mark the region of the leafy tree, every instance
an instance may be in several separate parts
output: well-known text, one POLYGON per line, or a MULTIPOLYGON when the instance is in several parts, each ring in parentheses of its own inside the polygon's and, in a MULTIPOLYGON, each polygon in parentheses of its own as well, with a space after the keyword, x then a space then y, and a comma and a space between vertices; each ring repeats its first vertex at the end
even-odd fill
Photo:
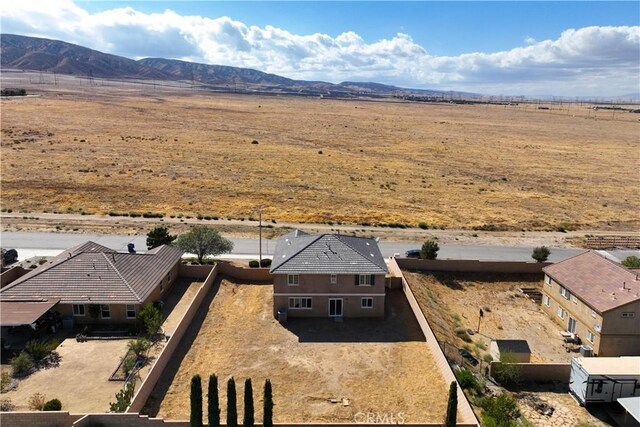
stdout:
POLYGON ((271 380, 267 379, 265 380, 263 401, 264 405, 263 418, 263 427, 273 427, 273 407, 274 405, 272 397, 272 386, 270 381, 271 380))
POLYGON ((152 249, 162 245, 169 245, 175 240, 177 236, 173 236, 169 234, 168 228, 165 226, 160 226, 152 229, 147 235, 146 244, 148 249, 152 249))
POLYGON ((190 231, 179 236, 174 244, 183 251, 196 254, 199 263, 202 263, 204 258, 209 255, 216 255, 230 252, 233 248, 233 243, 229 240, 222 237, 215 229, 204 226, 193 226, 190 231))
POLYGON ((636 256, 632 255, 633 256, 629 256, 622 261, 621 264, 628 268, 640 268, 640 258, 636 256))
POLYGON ((520 380, 520 366, 517 364, 515 354, 508 352, 501 352, 500 357, 500 363, 496 367, 494 371, 494 376, 497 381, 502 384, 517 384, 520 380))
POLYGON ((129 341, 128 346, 129 350, 135 353, 136 357, 140 358, 145 356, 147 350, 151 347, 151 343, 148 339, 144 338, 129 341))
POLYGON ((227 388, 227 427, 237 427, 237 415, 236 392, 235 381, 233 377, 228 379, 227 388))
POLYGON ((152 304, 148 304, 141 309, 138 313, 138 319, 144 326, 148 334, 151 336, 155 335, 160 329, 164 320, 160 312, 157 307, 152 304))
POLYGON ((254 427, 254 407, 252 387, 252 383, 250 378, 245 379, 244 398, 244 410, 243 427, 254 427))
POLYGON ((216 375, 210 375, 209 379, 208 388, 208 427, 220 427, 220 410, 219 406, 218 385, 218 380, 216 375))
POLYGON ((14 376, 28 373, 34 366, 34 362, 32 357, 26 352, 22 351, 18 355, 11 359, 10 363, 12 367, 13 373, 14 376))
POLYGON ((495 398, 488 399, 484 401, 483 406, 484 411, 483 418, 483 425, 492 425, 498 427, 511 427, 516 425, 516 421, 521 415, 516 403, 515 399, 509 397, 505 395, 502 395, 495 398))
POLYGON ((197 374, 192 377, 191 383, 190 402, 191 407, 190 416, 190 427, 203 427, 203 405, 202 392, 201 379, 200 375, 197 374))
POLYGON ((445 427, 456 427, 457 409, 457 385, 455 381, 452 381, 450 385, 448 402, 445 420, 444 423, 445 427))
POLYGON ((532 258, 536 261, 541 263, 547 261, 548 258, 551 252, 550 251, 546 246, 543 246, 539 247, 535 247, 532 253, 532 258))
POLYGON ((134 394, 134 389, 135 385, 133 381, 129 381, 115 396, 116 398, 116 402, 110 403, 110 411, 120 413, 125 412, 130 404, 134 394))
POLYGON ((432 260, 437 258, 437 254, 440 249, 438 243, 434 240, 430 240, 425 242, 422 246, 420 253, 420 258, 424 259, 428 259, 432 260))

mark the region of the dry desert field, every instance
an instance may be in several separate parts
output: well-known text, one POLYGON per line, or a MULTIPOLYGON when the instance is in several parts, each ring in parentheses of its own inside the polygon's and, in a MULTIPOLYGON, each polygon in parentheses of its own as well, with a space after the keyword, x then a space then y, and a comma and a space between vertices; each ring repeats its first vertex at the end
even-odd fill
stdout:
POLYGON ((290 319, 284 327, 272 316, 272 285, 236 284, 223 280, 205 302, 149 399, 144 412, 174 420, 189 418, 189 390, 191 377, 199 372, 206 380, 210 374, 218 374, 222 416, 226 418, 226 381, 232 375, 236 381, 239 415, 241 418, 244 378, 252 378, 257 420, 262 418, 262 392, 265 379, 269 377, 273 385, 274 421, 279 423, 298 422, 353 422, 362 413, 373 413, 398 419, 402 417, 406 422, 440 422, 446 409, 447 386, 441 377, 419 327, 401 290, 387 292, 386 315, 384 320, 346 319, 341 324, 328 319, 290 319))
POLYGON ((257 218, 256 206, 265 205, 264 218, 294 222, 399 223, 414 226, 421 222, 437 227, 530 230, 566 228, 637 230, 640 207, 640 175, 636 172, 640 157, 638 113, 591 112, 588 105, 557 111, 524 106, 460 105, 227 94, 183 90, 164 91, 121 89, 112 84, 108 87, 86 87, 72 90, 37 88, 39 96, 1 100, 2 122, 1 160, 2 210, 63 213, 158 212, 168 215, 204 215, 231 218, 257 218))

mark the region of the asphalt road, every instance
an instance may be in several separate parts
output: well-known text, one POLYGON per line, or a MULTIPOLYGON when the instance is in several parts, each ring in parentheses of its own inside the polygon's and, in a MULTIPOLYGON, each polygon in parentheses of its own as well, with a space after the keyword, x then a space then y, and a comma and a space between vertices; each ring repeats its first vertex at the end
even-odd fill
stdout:
MULTIPOLYGON (((127 251, 127 243, 133 243, 137 251, 144 252, 146 248, 146 236, 107 235, 60 233, 19 232, 2 232, 0 236, 0 245, 4 248, 14 248, 18 250, 20 261, 34 256, 53 256, 66 249, 90 240, 107 247, 120 251, 127 251)), ((438 259, 463 259, 507 261, 532 261, 531 256, 533 247, 522 247, 454 245, 446 245, 442 244, 438 255, 438 259)), ((234 244, 234 250, 229 254, 225 254, 220 258, 258 258, 258 239, 236 238, 232 240, 234 244)), ((422 242, 413 243, 382 241, 379 244, 383 256, 388 257, 397 253, 403 255, 406 250, 419 248, 422 242)), ((551 248, 551 253, 549 261, 557 262, 582 252, 583 249, 551 248)), ((275 247, 275 240, 265 240, 262 243, 263 256, 271 256, 275 247)))

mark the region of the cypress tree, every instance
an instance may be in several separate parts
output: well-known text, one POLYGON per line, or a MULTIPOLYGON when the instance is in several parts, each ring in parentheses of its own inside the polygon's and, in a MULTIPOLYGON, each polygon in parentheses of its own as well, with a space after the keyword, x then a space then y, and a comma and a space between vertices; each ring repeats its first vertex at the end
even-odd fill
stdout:
POLYGON ((264 401, 263 423, 263 427, 273 427, 273 406, 274 404, 272 398, 272 388, 270 380, 266 378, 265 382, 263 403, 264 401))
POLYGON ((228 379, 227 388, 227 427, 238 427, 237 420, 236 392, 235 381, 233 377, 228 379))
POLYGON ((244 397, 244 410, 243 427, 254 427, 254 407, 252 387, 252 383, 250 378, 245 380, 244 397))
POLYGON ((216 375, 210 375, 209 379, 208 388, 208 427, 220 427, 220 410, 219 406, 218 385, 218 380, 216 375))
POLYGON ((446 415, 445 421, 444 423, 445 427, 456 427, 457 418, 457 385, 454 380, 450 385, 449 396, 446 415))
POLYGON ((203 408, 201 380, 201 376, 197 374, 192 377, 191 384, 191 388, 190 401, 191 405, 190 424, 191 427, 203 427, 203 408))

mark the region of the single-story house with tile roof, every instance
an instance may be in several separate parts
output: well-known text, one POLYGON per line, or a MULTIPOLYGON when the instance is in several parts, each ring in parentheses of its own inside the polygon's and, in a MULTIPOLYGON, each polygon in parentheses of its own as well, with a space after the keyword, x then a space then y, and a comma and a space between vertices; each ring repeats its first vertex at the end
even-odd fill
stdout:
POLYGON ((281 309, 288 309, 288 317, 384 317, 385 289, 385 275, 389 271, 375 239, 332 234, 311 235, 298 230, 296 230, 278 238, 270 271, 274 279, 274 316, 281 309))
POLYGON ((24 275, 0 290, 0 302, 3 308, 15 309, 14 314, 5 320, 13 325, 21 319, 38 315, 33 310, 37 308, 46 311, 50 309, 59 312, 62 317, 73 316, 77 323, 102 322, 122 323, 135 321, 140 307, 161 299, 174 282, 177 276, 183 252, 175 247, 163 245, 144 253, 121 253, 93 242, 87 242, 63 252, 46 263, 24 275), (49 301, 57 301, 56 305, 50 307, 49 301), (98 317, 92 318, 90 312, 95 312, 98 317))
POLYGON ((639 273, 626 268, 620 264, 604 257, 594 251, 588 251, 567 259, 561 262, 543 268, 544 276, 542 307, 552 319, 556 321, 565 331, 578 335, 584 345, 592 346, 594 354, 601 356, 640 356, 640 280, 639 273))

